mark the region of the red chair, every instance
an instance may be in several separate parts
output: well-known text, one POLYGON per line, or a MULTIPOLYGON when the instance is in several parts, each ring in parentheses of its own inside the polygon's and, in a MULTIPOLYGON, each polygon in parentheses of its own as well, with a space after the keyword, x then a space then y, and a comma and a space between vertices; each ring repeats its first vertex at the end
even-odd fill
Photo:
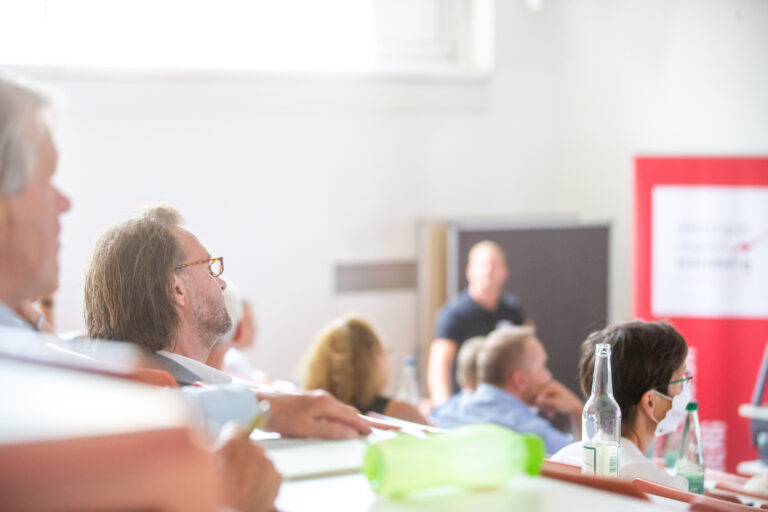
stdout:
POLYGON ((142 368, 134 368, 127 376, 129 379, 160 387, 170 387, 179 388, 178 384, 171 374, 166 371, 158 369, 142 368))
POLYGON ((605 478, 581 474, 579 467, 567 464, 545 460, 542 466, 541 474, 546 477, 560 480, 613 493, 627 496, 646 501, 649 501, 648 497, 634 486, 631 481, 605 478))
POLYGON ((647 480, 638 478, 632 482, 635 487, 645 493, 691 504, 690 510, 704 512, 754 512, 754 508, 749 506, 708 496, 705 496, 677 489, 647 480))

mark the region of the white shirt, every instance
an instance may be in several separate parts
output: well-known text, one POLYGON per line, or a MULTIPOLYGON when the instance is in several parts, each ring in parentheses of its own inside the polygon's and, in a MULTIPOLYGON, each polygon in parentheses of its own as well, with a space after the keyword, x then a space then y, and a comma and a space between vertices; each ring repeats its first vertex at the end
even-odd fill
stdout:
POLYGON ((201 378, 201 380, 207 384, 231 384, 233 381, 232 377, 227 374, 196 360, 187 357, 179 354, 165 351, 159 351, 156 353, 176 362, 201 378))
MULTIPOLYGON (((637 446, 627 438, 622 437, 619 452, 619 475, 620 479, 633 480, 638 477, 681 490, 688 491, 688 483, 683 476, 673 476, 664 469, 657 466, 645 457, 637 446)), ((551 457, 552 461, 581 466, 583 459, 583 450, 581 442, 575 442, 563 448, 551 457)))

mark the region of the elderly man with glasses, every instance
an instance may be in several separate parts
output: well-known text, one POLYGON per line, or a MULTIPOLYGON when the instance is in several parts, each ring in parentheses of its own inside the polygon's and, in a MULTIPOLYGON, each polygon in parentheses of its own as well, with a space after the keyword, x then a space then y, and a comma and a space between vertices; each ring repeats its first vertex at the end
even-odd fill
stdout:
MULTIPOLYGON (((70 208, 71 202, 53 183, 58 164, 58 155, 49 120, 51 108, 47 94, 36 86, 0 72, 0 326, 4 329, 0 343, 13 346, 17 334, 26 342, 40 341, 39 350, 48 350, 57 356, 53 359, 60 362, 68 357, 79 365, 84 358, 59 347, 49 348, 50 338, 27 337, 28 331, 41 325, 26 315, 30 301, 55 289, 58 283, 58 264, 60 216, 70 208)), ((222 434, 216 447, 211 447, 212 459, 210 476, 221 483, 219 505, 224 508, 255 512, 274 509, 274 501, 280 487, 280 477, 262 449, 248 440, 240 431, 230 431, 222 434)), ((39 412, 20 420, 35 426, 40 411, 62 410, 62 405, 46 402, 30 402, 29 408, 39 412)), ((18 495, 45 492, 50 482, 40 482, 40 485, 20 490, 18 495)), ((5 389, 7 393, 24 393, 18 389, 5 389)), ((190 399, 198 395, 189 394, 190 399)))
POLYGON ((256 398, 269 400, 273 411, 267 428, 289 436, 339 438, 356 436, 370 431, 366 423, 358 417, 356 410, 323 393, 299 395, 252 391, 244 386, 233 385, 230 376, 204 364, 213 346, 231 327, 232 321, 226 309, 223 292, 227 284, 219 277, 223 270, 223 258, 213 258, 192 232, 181 227, 182 217, 171 207, 154 207, 140 216, 109 228, 98 240, 87 271, 85 290, 85 317, 89 337, 133 342, 142 347, 184 387, 200 382, 216 385, 219 392, 200 402, 209 419, 221 422, 232 419, 247 422, 256 412, 256 398))

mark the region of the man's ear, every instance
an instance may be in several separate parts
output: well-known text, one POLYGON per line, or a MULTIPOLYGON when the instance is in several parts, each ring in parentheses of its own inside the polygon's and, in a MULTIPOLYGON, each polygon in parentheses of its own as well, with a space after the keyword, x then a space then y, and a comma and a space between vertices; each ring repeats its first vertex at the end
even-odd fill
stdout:
POLYGON ((519 392, 525 389, 528 383, 527 375, 523 371, 519 370, 515 370, 510 374, 508 378, 508 382, 511 383, 513 389, 517 392, 519 392))
POLYGON ((173 292, 173 297, 174 301, 177 306, 182 307, 186 306, 188 302, 188 296, 186 288, 184 282, 178 275, 174 273, 173 292))

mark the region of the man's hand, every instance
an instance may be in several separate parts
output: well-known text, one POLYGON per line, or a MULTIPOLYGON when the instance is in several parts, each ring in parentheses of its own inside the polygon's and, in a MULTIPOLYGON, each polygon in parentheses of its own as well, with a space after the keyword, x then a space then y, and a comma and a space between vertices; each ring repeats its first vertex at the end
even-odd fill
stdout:
POLYGON ((555 412, 559 412, 580 417, 584 406, 577 396, 573 393, 561 383, 553 380, 542 389, 536 398, 536 406, 538 407, 551 417, 555 412))
POLYGON ((318 390, 301 394, 267 393, 258 393, 259 398, 269 400, 271 408, 271 416, 267 428, 288 437, 304 437, 334 439, 352 438, 371 433, 369 425, 359 415, 359 411, 353 407, 342 403, 326 392, 318 390))
POLYGON ((41 310, 31 302, 27 300, 23 300, 15 309, 16 313, 38 331, 50 334, 56 334, 53 328, 45 319, 45 317, 41 310))
POLYGON ((263 512, 275 510, 274 501, 280 488, 281 478, 261 447, 251 442, 247 437, 244 430, 234 424, 226 424, 214 447, 213 460, 214 472, 217 478, 221 505, 242 512, 263 512))

